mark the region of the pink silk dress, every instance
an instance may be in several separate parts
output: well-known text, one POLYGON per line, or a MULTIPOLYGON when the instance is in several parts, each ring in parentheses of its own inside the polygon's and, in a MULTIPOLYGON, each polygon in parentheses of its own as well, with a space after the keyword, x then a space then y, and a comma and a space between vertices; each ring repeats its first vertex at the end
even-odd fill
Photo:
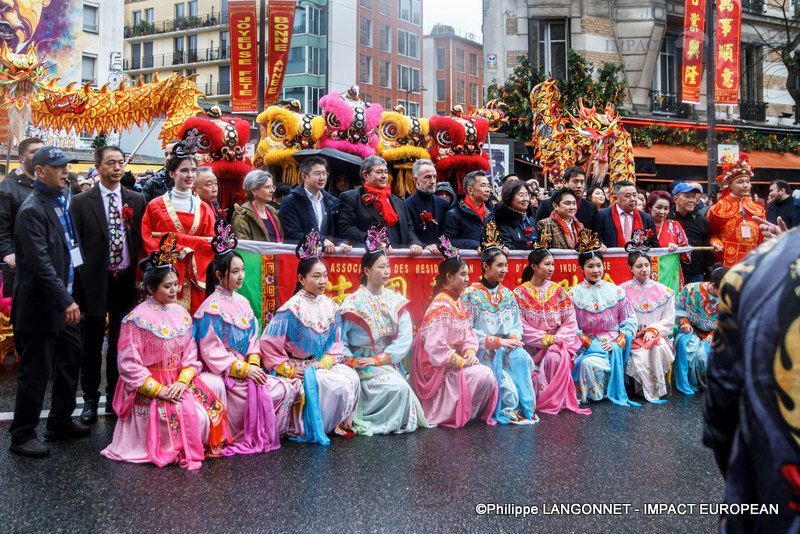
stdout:
POLYGON ((225 387, 220 378, 208 373, 201 373, 201 364, 197 355, 197 346, 192 336, 192 321, 187 311, 177 304, 163 305, 151 297, 137 307, 123 319, 119 341, 118 364, 120 377, 113 400, 113 407, 118 416, 112 443, 100 453, 107 458, 135 463, 153 463, 161 467, 175 462, 190 469, 198 469, 207 451, 217 456, 231 440, 227 427, 224 403, 225 387), (158 391, 180 380, 189 384, 180 403, 176 404, 156 398, 158 391))
POLYGON ((288 414, 292 401, 297 395, 297 390, 289 380, 269 375, 266 384, 260 386, 246 377, 252 365, 260 366, 259 324, 246 297, 217 286, 213 294, 203 302, 194 316, 195 334, 201 358, 207 370, 222 379, 227 389, 226 402, 229 429, 237 444, 226 448, 223 454, 265 452, 279 448, 279 434, 288 434, 288 414))
POLYGON ((536 287, 530 281, 518 286, 514 291, 519 307, 523 331, 523 339, 539 369, 534 374, 534 385, 537 390, 537 411, 549 414, 556 414, 563 408, 581 414, 590 414, 592 410, 579 408, 576 389, 571 373, 577 352, 582 346, 577 334, 577 324, 575 310, 567 293, 560 285, 547 280, 543 286, 536 287))
MULTIPOLYGON (((343 344, 341 332, 341 321, 337 314, 338 306, 333 300, 324 295, 316 296, 302 289, 284 304, 265 328, 260 341, 261 356, 264 367, 280 375, 293 374, 293 368, 304 368, 316 361, 320 361, 326 368, 316 369, 319 397, 319 405, 325 434, 335 431, 340 434, 348 434, 351 429, 360 390, 360 380, 358 374, 351 368, 341 363, 343 356, 343 344)), ((288 376, 289 380, 298 393, 294 399, 288 427, 290 436, 306 439, 306 433, 303 415, 303 380, 288 376)))
POLYGON ((424 316, 417 336, 412 347, 413 353, 409 381, 419 399, 429 424, 460 428, 478 416, 489 424, 496 424, 491 420, 498 398, 498 384, 490 368, 484 365, 464 366, 464 357, 477 353, 478 343, 472 326, 470 314, 463 303, 444 290, 433 299, 424 316))

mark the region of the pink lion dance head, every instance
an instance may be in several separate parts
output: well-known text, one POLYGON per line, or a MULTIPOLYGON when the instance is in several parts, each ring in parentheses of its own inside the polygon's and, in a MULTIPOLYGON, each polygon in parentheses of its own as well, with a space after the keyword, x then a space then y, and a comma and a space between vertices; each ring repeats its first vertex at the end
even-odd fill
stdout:
POLYGON ((319 103, 323 111, 325 122, 325 130, 319 144, 319 148, 329 147, 364 158, 375 154, 375 150, 378 146, 378 137, 376 131, 382 117, 383 107, 377 104, 368 104, 359 98, 359 86, 353 86, 346 94, 342 95, 337 92, 331 92, 321 98, 319 103))

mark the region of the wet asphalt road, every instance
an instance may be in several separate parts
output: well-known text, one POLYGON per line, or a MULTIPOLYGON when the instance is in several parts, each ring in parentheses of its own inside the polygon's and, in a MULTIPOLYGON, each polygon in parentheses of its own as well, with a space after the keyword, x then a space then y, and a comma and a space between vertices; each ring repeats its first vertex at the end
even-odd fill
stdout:
MULTIPOLYGON (((333 437, 329 447, 284 441, 280 450, 261 455, 208 459, 199 471, 117 463, 98 455, 112 438, 114 419, 101 417, 89 439, 51 444, 52 456, 44 459, 27 459, 6 452, 10 442, 7 422, 0 423, 0 532, 281 532, 637 532, 714 532, 717 517, 697 515, 646 515, 644 503, 717 503, 723 498, 724 486, 710 451, 701 445, 701 397, 676 394, 665 404, 623 409, 608 402, 592 403, 593 415, 583 417, 566 411, 556 416, 542 415, 539 425, 492 427, 475 421, 463 429, 436 428, 405 435, 345 438, 333 437), (475 508, 483 504, 538 505, 538 516, 478 515, 475 508), (553 505, 618 503, 619 516, 607 513, 551 514, 553 505)), ((16 366, 6 364, 0 367, 0 412, 12 411, 16 366)))

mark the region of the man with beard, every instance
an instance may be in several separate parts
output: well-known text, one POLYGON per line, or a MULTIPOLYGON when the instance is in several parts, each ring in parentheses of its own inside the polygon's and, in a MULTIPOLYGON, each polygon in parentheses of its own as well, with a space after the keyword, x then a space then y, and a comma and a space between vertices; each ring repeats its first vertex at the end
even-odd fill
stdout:
POLYGON ((37 1, 27 0, 0 0, 0 40, 4 41, 13 52, 21 53, 25 51, 35 32, 42 17, 42 10, 50 4, 51 0, 41 0, 37 1))
POLYGON ((18 148, 20 166, 0 183, 0 257, 5 264, 3 268, 3 297, 7 298, 12 296, 16 258, 14 247, 14 235, 16 215, 22 203, 32 191, 35 178, 35 169, 33 165, 33 156, 43 145, 41 138, 33 137, 26 139, 19 143, 18 148))
POLYGON ((437 243, 440 236, 444 218, 450 206, 446 200, 435 195, 437 173, 435 166, 431 160, 425 159, 419 159, 412 165, 412 175, 416 188, 416 192, 404 201, 409 210, 414 226, 415 233, 425 247, 434 254, 439 254, 437 243))

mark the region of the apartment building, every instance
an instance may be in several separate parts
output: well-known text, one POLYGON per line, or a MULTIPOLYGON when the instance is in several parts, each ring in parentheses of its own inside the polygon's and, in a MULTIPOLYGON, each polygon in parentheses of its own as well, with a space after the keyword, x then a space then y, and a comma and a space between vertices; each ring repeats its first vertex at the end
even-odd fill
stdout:
POLYGON ((458 30, 448 25, 436 24, 424 38, 424 78, 431 86, 431 92, 423 111, 423 116, 447 115, 455 105, 461 105, 466 112, 470 106, 479 107, 483 104, 483 47, 478 36, 458 30))

